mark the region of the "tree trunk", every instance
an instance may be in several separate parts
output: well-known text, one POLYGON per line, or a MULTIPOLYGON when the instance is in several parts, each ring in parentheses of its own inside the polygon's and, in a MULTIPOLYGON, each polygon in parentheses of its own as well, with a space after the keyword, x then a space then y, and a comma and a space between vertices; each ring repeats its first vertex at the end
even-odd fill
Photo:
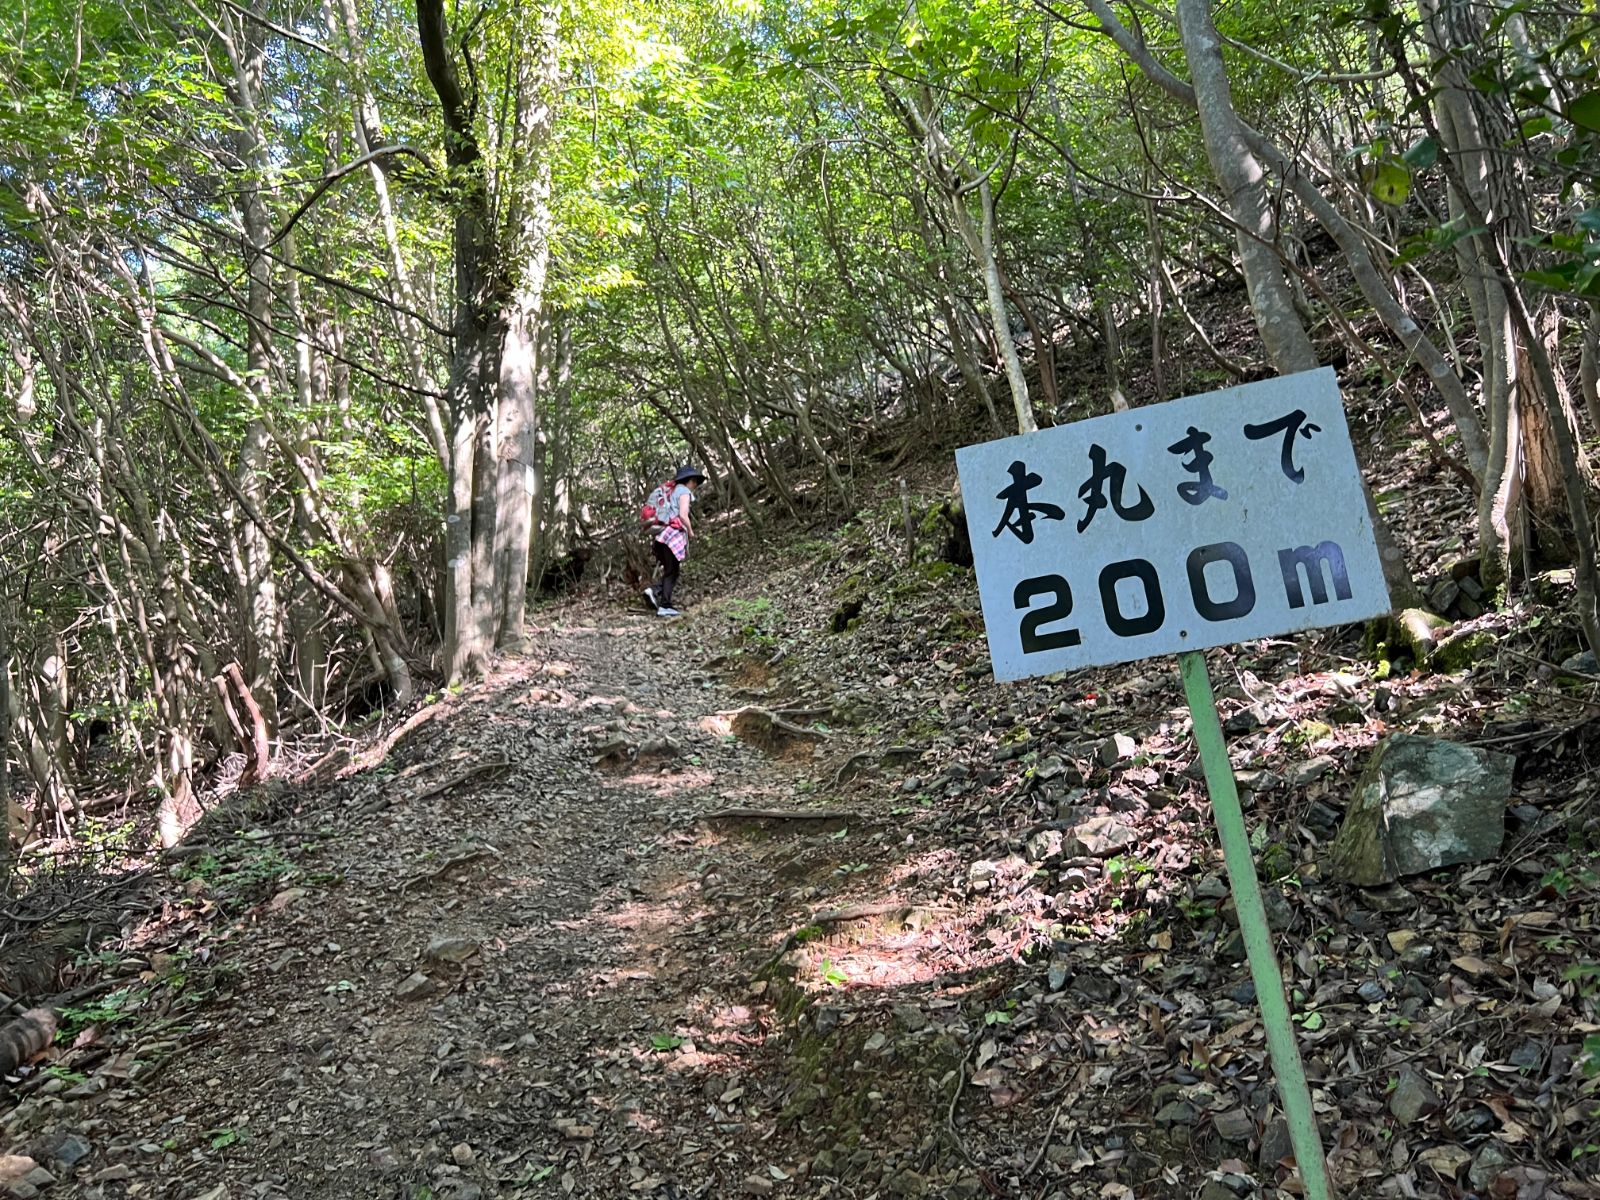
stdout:
POLYGON ((1318 358, 1299 315, 1276 248, 1278 239, 1274 210, 1264 187, 1264 172, 1250 146, 1235 111, 1221 51, 1221 41, 1210 16, 1209 0, 1177 0, 1176 7, 1181 37, 1195 95, 1203 139, 1213 172, 1224 192, 1236 229, 1236 237, 1253 315, 1267 352, 1278 372, 1288 374, 1317 368, 1318 358))
MULTIPOLYGON (((231 21, 227 47, 234 68, 229 88, 238 119, 234 135, 235 151, 246 170, 239 174, 238 211, 244 235, 243 255, 247 271, 246 385, 252 418, 247 426, 238 461, 236 482, 257 513, 265 511, 266 484, 271 465, 264 413, 272 401, 273 284, 271 262, 265 251, 273 235, 264 190, 273 185, 273 169, 268 157, 260 116, 266 58, 263 25, 241 15, 231 21)), ((244 673, 271 731, 276 729, 275 677, 281 646, 281 617, 271 547, 265 531, 253 522, 241 519, 237 530, 245 626, 242 658, 244 673)), ((259 17, 260 3, 251 6, 259 17)))
POLYGON ((1585 311, 1581 339, 1580 374, 1580 385, 1586 408, 1589 414, 1593 432, 1600 437, 1600 307, 1591 302, 1585 311))
MULTIPOLYGON (((1273 209, 1266 194, 1261 167, 1233 104, 1221 51, 1221 41, 1210 16, 1209 0, 1177 0, 1176 10, 1204 140, 1215 173, 1227 196, 1238 231, 1238 244, 1253 316, 1276 371, 1284 375, 1314 369, 1318 364, 1315 350, 1302 322, 1275 246, 1278 240, 1273 209)), ((1415 607, 1421 599, 1402 551, 1378 509, 1363 476, 1362 488, 1392 602, 1397 608, 1415 607)))
POLYGON ((494 639, 496 589, 492 578, 496 463, 491 453, 495 430, 494 395, 499 353, 504 337, 495 282, 496 261, 486 170, 474 123, 475 109, 462 92, 449 40, 443 0, 417 0, 418 31, 426 72, 439 99, 446 130, 446 156, 453 180, 454 212, 452 230, 454 281, 450 385, 450 457, 445 465, 450 485, 445 534, 445 669, 451 683, 484 672, 494 639))
POLYGON ((17 833, 19 824, 18 815, 13 809, 10 766, 11 738, 11 678, 11 637, 9 613, 0 607, 0 812, 6 821, 5 832, 0 839, 0 888, 9 894, 15 856, 11 845, 12 835, 17 833))
POLYGON ((945 240, 938 225, 934 220, 920 188, 913 186, 909 192, 909 198, 919 223, 930 259, 935 282, 934 299, 950 342, 950 353, 968 390, 983 406, 991 429, 998 434, 1002 428, 993 400, 957 311, 959 301, 954 292, 945 240))
POLYGON ((1157 404, 1166 399, 1166 388, 1163 333, 1162 326, 1164 294, 1163 290, 1164 252, 1159 215, 1153 200, 1145 200, 1145 213, 1150 242, 1149 253, 1150 257, 1147 287, 1151 340, 1151 362, 1154 400, 1157 404))
POLYGON ((496 423, 497 465, 494 545, 495 601, 495 645, 505 649, 521 645, 534 521, 532 472, 536 461, 538 352, 552 229, 550 144, 555 124, 558 75, 557 8, 547 3, 534 9, 518 8, 515 83, 514 153, 506 185, 516 193, 508 205, 510 226, 500 239, 516 281, 504 313, 496 423))
POLYGON ((1038 428, 1021 362, 1010 327, 1005 301, 996 246, 996 224, 995 203, 988 178, 983 178, 978 185, 978 192, 981 222, 974 240, 971 218, 961 197, 952 195, 952 207, 965 240, 981 267, 992 325, 1010 388, 1019 433, 1035 432, 1038 428))
MULTIPOLYGON (((1484 430, 1463 382, 1451 362, 1398 301, 1368 248, 1364 233, 1351 224, 1322 192, 1319 178, 1307 175, 1293 158, 1255 130, 1241 126, 1255 154, 1267 160, 1339 246, 1365 299, 1387 326, 1424 367, 1446 403, 1460 435, 1464 454, 1474 474, 1482 479, 1488 453, 1484 430)), ((1106 0, 1084 0, 1109 36, 1140 68, 1142 72, 1176 100, 1195 107, 1195 89, 1169 72, 1150 52, 1143 42, 1120 22, 1106 0)))

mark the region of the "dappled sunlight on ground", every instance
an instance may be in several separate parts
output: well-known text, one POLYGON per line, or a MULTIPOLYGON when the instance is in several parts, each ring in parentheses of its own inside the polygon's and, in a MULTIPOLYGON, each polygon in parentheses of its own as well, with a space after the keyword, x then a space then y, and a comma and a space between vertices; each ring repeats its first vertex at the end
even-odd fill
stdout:
POLYGON ((659 798, 666 798, 679 793, 699 790, 710 787, 717 780, 714 772, 704 768, 689 767, 666 774, 655 772, 640 772, 618 777, 618 782, 650 792, 659 798))
POLYGON ((732 731, 733 713, 715 713, 702 718, 698 726, 703 731, 718 737, 732 737, 732 731))

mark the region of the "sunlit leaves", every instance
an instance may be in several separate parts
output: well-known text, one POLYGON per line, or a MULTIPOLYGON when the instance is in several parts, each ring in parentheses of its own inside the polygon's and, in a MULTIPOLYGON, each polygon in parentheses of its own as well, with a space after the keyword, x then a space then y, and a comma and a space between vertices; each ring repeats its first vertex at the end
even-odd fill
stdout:
POLYGON ((1404 203, 1411 191, 1411 175, 1404 165, 1392 162, 1386 162, 1378 165, 1374 172, 1371 186, 1374 197, 1385 204, 1399 205, 1404 203))
POLYGON ((1593 90, 1576 97, 1567 107, 1565 117, 1574 124, 1591 132, 1600 132, 1600 90, 1593 90))

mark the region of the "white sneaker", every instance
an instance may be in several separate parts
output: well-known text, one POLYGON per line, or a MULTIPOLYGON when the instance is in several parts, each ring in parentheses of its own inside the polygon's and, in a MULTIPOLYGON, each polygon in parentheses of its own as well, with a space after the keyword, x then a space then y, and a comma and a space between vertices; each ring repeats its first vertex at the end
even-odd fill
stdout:
POLYGON ((668 618, 678 617, 682 615, 680 611, 674 608, 668 607, 661 607, 657 609, 657 615, 661 617, 668 618))
POLYGON ((650 606, 657 609, 660 607, 657 601, 655 592, 653 587, 647 587, 643 592, 644 597, 650 606))

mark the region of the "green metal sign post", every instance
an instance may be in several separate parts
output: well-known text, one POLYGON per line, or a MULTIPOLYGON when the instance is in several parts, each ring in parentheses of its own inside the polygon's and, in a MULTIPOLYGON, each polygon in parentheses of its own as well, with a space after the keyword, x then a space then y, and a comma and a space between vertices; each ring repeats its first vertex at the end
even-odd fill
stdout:
POLYGON ((1273 945, 1249 839, 1203 652, 1187 651, 1177 656, 1221 844, 1271 1059, 1298 1169, 1309 1200, 1332 1200, 1332 1192, 1311 1097, 1273 945))

